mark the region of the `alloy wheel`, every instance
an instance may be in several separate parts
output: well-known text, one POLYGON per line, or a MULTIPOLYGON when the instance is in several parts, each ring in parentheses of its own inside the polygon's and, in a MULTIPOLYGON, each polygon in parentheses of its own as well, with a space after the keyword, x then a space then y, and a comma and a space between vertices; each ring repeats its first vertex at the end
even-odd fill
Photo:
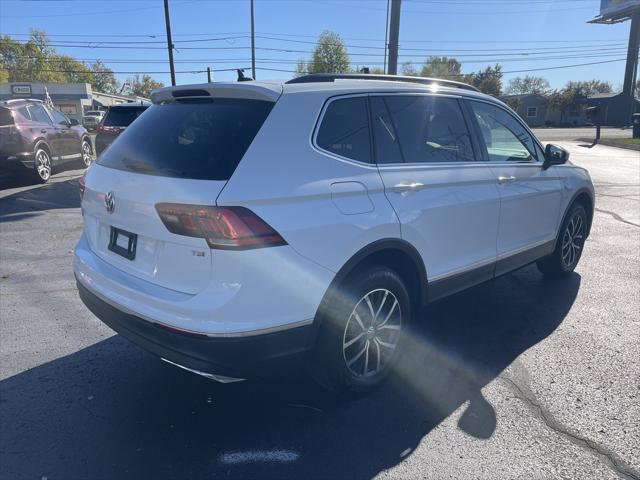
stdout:
POLYGON ((38 175, 43 181, 47 181, 50 177, 51 173, 51 163, 49 155, 43 150, 39 150, 36 155, 36 171, 38 175))
POLYGON ((371 377, 381 372, 390 362, 394 354, 400 338, 402 323, 402 314, 399 302, 395 295, 389 290, 383 288, 370 291, 357 302, 346 323, 343 335, 343 357, 348 370, 357 377, 371 377))
POLYGON ((582 216, 578 212, 571 217, 571 218, 563 234, 562 243, 562 251, 561 251, 563 266, 567 269, 571 269, 577 262, 579 258, 581 250, 584 244, 585 222, 582 216))
POLYGON ((91 147, 87 141, 83 141, 82 144, 82 158, 83 162, 87 167, 90 165, 91 161, 91 147))

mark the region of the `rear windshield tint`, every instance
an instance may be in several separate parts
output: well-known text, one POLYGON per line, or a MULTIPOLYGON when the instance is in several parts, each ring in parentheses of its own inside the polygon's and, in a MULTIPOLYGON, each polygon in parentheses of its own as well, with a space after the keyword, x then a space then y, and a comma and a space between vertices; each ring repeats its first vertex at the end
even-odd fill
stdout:
POLYGON ((153 175, 204 180, 228 180, 264 122, 273 106, 273 102, 241 99, 217 99, 211 102, 171 103, 151 106, 140 119, 123 132, 102 155, 98 163, 108 167, 153 175))
POLYGON ((140 106, 142 107, 133 107, 111 108, 108 112, 103 122, 103 126, 123 127, 127 127, 139 116, 145 111, 147 107, 140 106))
POLYGON ((14 120, 10 110, 5 108, 0 108, 0 126, 14 125, 14 120))

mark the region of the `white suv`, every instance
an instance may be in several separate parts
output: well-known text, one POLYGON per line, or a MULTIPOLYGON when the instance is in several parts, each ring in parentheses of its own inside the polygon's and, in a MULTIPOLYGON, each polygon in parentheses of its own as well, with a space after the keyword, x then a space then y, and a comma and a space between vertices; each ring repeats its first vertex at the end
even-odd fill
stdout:
POLYGON ((550 144, 545 150, 527 127, 507 106, 467 85, 449 81, 367 75, 318 75, 302 76, 285 83, 257 82, 221 83, 165 88, 152 93, 153 105, 94 162, 81 183, 84 230, 75 251, 75 272, 82 301, 108 326, 169 362, 218 381, 234 381, 304 363, 322 384, 337 391, 360 393, 375 387, 392 369, 407 340, 407 330, 424 304, 535 262, 544 274, 557 275, 573 271, 580 258, 593 216, 594 191, 588 172, 567 162, 567 152, 550 144))

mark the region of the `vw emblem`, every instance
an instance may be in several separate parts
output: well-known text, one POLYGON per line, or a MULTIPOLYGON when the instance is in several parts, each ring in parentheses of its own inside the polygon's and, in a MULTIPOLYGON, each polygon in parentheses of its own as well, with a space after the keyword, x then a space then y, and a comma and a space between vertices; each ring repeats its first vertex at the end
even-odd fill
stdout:
POLYGON ((110 191, 106 194, 105 199, 105 205, 107 212, 111 214, 114 211, 115 207, 115 197, 113 191, 110 191))

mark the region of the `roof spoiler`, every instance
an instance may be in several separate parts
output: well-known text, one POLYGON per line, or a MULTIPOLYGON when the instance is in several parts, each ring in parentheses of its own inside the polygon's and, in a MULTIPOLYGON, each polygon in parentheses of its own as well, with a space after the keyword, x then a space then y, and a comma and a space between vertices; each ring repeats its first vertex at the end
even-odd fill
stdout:
POLYGON ((451 80, 411 76, 389 75, 360 73, 354 74, 344 74, 321 73, 317 74, 310 74, 297 77, 286 82, 288 84, 306 83, 327 82, 333 82, 340 79, 349 80, 365 80, 388 81, 416 83, 431 85, 439 85, 447 87, 457 88, 479 92, 477 88, 471 85, 451 80))

